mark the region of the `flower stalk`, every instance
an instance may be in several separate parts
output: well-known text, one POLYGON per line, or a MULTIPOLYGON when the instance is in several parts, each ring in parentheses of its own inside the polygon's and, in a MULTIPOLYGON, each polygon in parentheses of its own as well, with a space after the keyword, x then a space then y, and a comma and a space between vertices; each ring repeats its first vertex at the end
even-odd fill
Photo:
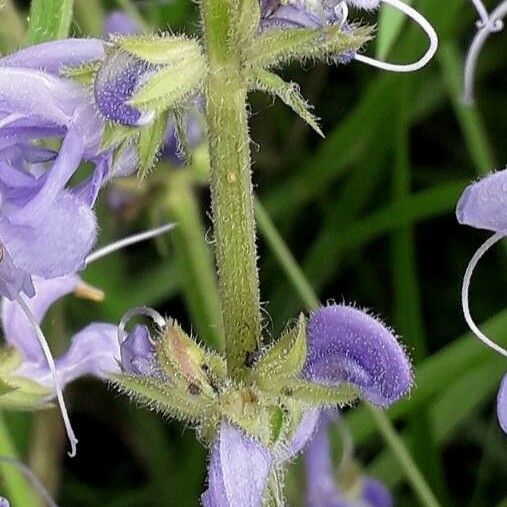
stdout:
POLYGON ((224 326, 225 348, 229 373, 234 378, 242 378, 245 374, 247 358, 259 348, 261 333, 260 301, 256 246, 256 235, 253 202, 247 107, 246 108, 247 84, 241 64, 241 48, 246 42, 243 35, 231 30, 237 7, 225 0, 205 0, 201 3, 206 52, 209 66, 205 89, 211 172, 211 190, 218 283, 224 326))

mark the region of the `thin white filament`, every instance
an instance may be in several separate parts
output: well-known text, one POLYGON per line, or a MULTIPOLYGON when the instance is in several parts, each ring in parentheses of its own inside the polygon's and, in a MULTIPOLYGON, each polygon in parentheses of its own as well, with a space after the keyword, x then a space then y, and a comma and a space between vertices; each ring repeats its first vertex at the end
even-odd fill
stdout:
POLYGON ((57 505, 47 490, 42 483, 29 467, 19 460, 17 458, 5 456, 0 456, 0 462, 2 462, 13 466, 21 471, 29 481, 33 487, 44 500, 48 507, 58 507, 57 505))
POLYGON ((426 34, 430 42, 429 47, 424 55, 416 62, 409 64, 394 64, 380 61, 373 58, 358 54, 355 55, 355 59, 361 62, 383 70, 403 73, 416 71, 424 67, 433 57, 438 47, 438 37, 432 25, 416 10, 399 0, 381 0, 386 3, 401 11, 417 23, 426 34))
POLYGON ((72 428, 64 400, 61 386, 57 374, 55 362, 46 339, 37 321, 30 308, 25 300, 23 295, 19 294, 16 299, 20 307, 30 323, 37 337, 49 367, 54 384, 54 388, 61 414, 63 419, 66 432, 71 446, 71 451, 67 454, 71 457, 75 457, 77 448, 78 441, 72 428))
POLYGON ((153 229, 124 238, 97 250, 89 255, 85 260, 85 264, 86 266, 110 254, 129 246, 161 235, 173 229, 177 224, 171 223, 153 229))
POLYGON ((488 12, 486 8, 481 0, 471 0, 480 18, 483 25, 487 24, 489 20, 489 16, 488 12))
POLYGON ((471 278, 474 271, 479 261, 489 249, 504 237, 506 236, 500 233, 496 233, 483 243, 476 252, 470 261, 465 273, 463 280, 461 295, 463 313, 466 321, 469 327, 476 337, 489 347, 507 358, 507 351, 486 336, 479 328, 474 321, 471 315, 469 305, 469 293, 471 278))
POLYGON ((123 315, 120 321, 118 328, 118 340, 121 346, 124 340, 126 335, 125 328, 128 322, 134 317, 139 315, 143 315, 152 319, 155 324, 162 330, 166 325, 166 320, 155 310, 151 308, 142 306, 144 307, 136 307, 129 310, 123 315))
POLYGON ((503 28, 503 19, 507 14, 507 0, 499 5, 483 23, 481 27, 477 32, 471 44, 466 58, 464 76, 464 88, 463 101, 468 104, 474 103, 474 79, 478 58, 486 41, 492 33, 500 32, 503 28))

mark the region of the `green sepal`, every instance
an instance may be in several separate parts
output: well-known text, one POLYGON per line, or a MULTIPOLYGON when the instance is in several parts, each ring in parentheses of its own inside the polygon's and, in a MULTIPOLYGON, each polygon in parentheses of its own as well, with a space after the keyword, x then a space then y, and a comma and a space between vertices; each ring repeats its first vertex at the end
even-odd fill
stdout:
POLYGON ((195 391, 187 385, 183 384, 176 379, 159 379, 152 377, 117 374, 110 378, 116 388, 121 392, 126 394, 137 402, 165 415, 173 417, 179 420, 190 422, 197 422, 206 416, 213 406, 213 398, 208 397, 205 393, 195 391))
POLYGON ((259 0, 238 0, 238 5, 235 11, 236 15, 236 19, 233 25, 237 35, 234 40, 240 40, 246 43, 250 44, 253 37, 257 34, 258 30, 261 13, 260 10, 260 4, 259 0))
POLYGON ((157 362, 169 378, 183 382, 193 390, 205 393, 211 397, 216 397, 224 382, 227 369, 224 358, 200 346, 181 329, 175 322, 169 321, 162 334, 156 344, 156 350, 157 362))
POLYGON ((262 394, 252 387, 245 387, 239 388, 235 386, 230 389, 222 393, 219 399, 219 412, 223 417, 242 429, 250 435, 258 439, 266 445, 270 445, 273 441, 272 420, 272 405, 264 405, 261 398, 262 394))
POLYGON ((274 442, 278 441, 281 435, 284 422, 284 412, 281 407, 277 406, 272 406, 268 408, 270 414, 270 418, 271 440, 274 442))
POLYGON ((307 351, 306 334, 306 318, 301 314, 295 327, 283 336, 269 349, 262 356, 253 368, 252 375, 260 386, 265 386, 269 389, 285 384, 287 380, 296 377, 301 371, 305 363, 307 351))
POLYGON ((176 107, 183 101, 191 95, 197 93, 205 76, 206 70, 206 66, 204 58, 201 54, 197 54, 192 58, 186 59, 164 67, 154 73, 140 88, 128 102, 129 105, 144 111, 149 111, 160 112, 170 108, 176 107))
POLYGON ((185 36, 167 36, 161 37, 145 35, 138 36, 118 37, 113 39, 116 46, 143 60, 153 64, 165 65, 174 63, 181 60, 189 61, 202 53, 198 42, 185 36))
POLYGON ((52 391, 29 379, 18 376, 7 376, 2 374, 0 382, 0 409, 24 411, 32 411, 44 409, 52 405, 49 400, 52 391))
POLYGON ((67 67, 61 70, 60 73, 63 76, 73 80, 84 85, 92 85, 95 79, 96 74, 100 68, 103 63, 99 60, 94 60, 82 64, 78 66, 74 67, 67 67))
POLYGON ((300 94, 298 85, 295 83, 287 83, 279 76, 266 70, 261 69, 256 72, 255 77, 255 88, 269 93, 278 97, 297 114, 312 128, 321 136, 325 137, 318 124, 318 120, 310 111, 310 106, 300 94))
POLYGON ((103 151, 115 148, 124 143, 129 141, 139 134, 141 127, 134 127, 124 126, 114 122, 106 121, 101 141, 100 151, 103 151))
POLYGON ((183 159, 187 166, 191 165, 191 159, 190 161, 191 151, 190 144, 188 140, 186 129, 187 125, 185 111, 178 109, 174 109, 172 113, 175 129, 176 138, 178 145, 178 149, 180 149, 182 153, 183 159))
POLYGON ((282 390, 282 394, 288 398, 303 402, 309 405, 317 407, 321 407, 333 405, 344 406, 349 405, 358 399, 358 389, 348 384, 342 384, 337 387, 300 380, 293 380, 286 384, 282 390))
POLYGON ((157 161, 157 157, 165 140, 165 134, 167 126, 168 114, 167 112, 163 112, 150 124, 139 129, 139 135, 137 143, 138 161, 138 173, 141 178, 145 178, 157 161))
POLYGON ((316 29, 272 30, 264 32, 254 39, 246 57, 248 62, 258 67, 268 67, 292 61, 298 61, 309 59, 327 60, 331 57, 339 55, 347 51, 356 51, 371 38, 371 27, 354 27, 351 32, 345 33, 337 25, 316 29))

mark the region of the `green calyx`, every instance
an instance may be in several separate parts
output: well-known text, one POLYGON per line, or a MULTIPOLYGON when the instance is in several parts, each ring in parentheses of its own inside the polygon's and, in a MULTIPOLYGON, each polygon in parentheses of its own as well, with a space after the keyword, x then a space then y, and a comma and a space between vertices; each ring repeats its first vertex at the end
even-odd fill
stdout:
POLYGON ((251 360, 246 377, 238 382, 229 377, 225 357, 201 345, 185 333, 177 323, 169 321, 155 343, 156 371, 152 376, 116 375, 112 379, 117 388, 142 404, 194 426, 204 441, 211 442, 221 422, 226 419, 269 447, 274 447, 280 442, 290 441, 304 413, 312 407, 341 406, 353 402, 357 397, 356 391, 348 386, 332 387, 305 381, 301 377, 306 358, 306 318, 301 314, 295 326, 272 345, 251 360))
POLYGON ((0 347, 0 409, 13 410, 38 410, 49 406, 48 398, 51 394, 50 390, 29 379, 17 375, 16 371, 22 362, 22 358, 19 352, 14 348, 9 346, 0 347))

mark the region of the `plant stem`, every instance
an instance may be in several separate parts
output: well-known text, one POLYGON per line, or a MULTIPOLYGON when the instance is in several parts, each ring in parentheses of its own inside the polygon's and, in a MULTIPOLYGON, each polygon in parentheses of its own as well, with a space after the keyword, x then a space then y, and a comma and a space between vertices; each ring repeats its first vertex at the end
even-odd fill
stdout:
POLYGON ((307 308, 318 308, 320 304, 318 299, 314 291, 273 223, 266 210, 259 200, 255 200, 255 209, 257 221, 260 232, 278 259, 284 259, 284 265, 290 279, 300 295, 302 300, 307 308))
POLYGON ((246 368, 245 361, 250 353, 254 353, 260 345, 261 331, 260 301, 256 246, 256 237, 251 175, 251 165, 246 104, 247 88, 242 72, 238 51, 242 41, 232 39, 234 32, 231 28, 232 6, 225 0, 202 0, 202 17, 209 71, 205 88, 207 122, 209 142, 211 173, 211 190, 218 283, 224 327, 225 347, 229 373, 234 378, 244 378, 246 368))
POLYGON ((428 507, 440 507, 439 503, 423 477, 413 459, 394 429, 388 417, 382 411, 370 406, 370 411, 384 439, 397 459, 404 469, 406 476, 412 487, 412 488, 419 498, 421 505, 428 507))

